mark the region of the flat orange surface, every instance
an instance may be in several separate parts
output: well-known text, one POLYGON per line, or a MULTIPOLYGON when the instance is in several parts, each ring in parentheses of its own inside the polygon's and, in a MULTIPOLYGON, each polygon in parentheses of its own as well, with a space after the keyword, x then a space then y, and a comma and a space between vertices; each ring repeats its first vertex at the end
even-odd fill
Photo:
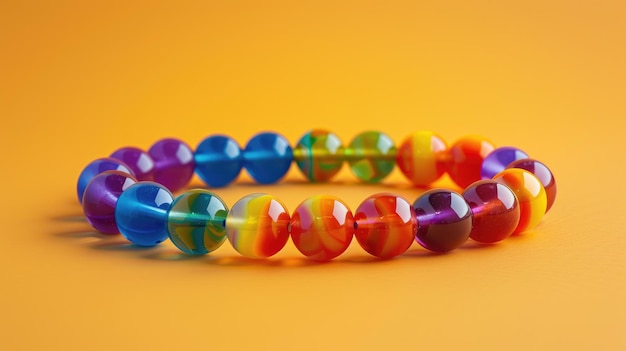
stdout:
MULTIPOLYGON (((321 350, 338 349, 622 350, 626 348, 626 206, 624 200, 626 89, 626 9, 623 1, 440 2, 436 1, 223 2, 200 1, 187 3, 60 1, 3 1, 0 7, 0 147, 3 193, 0 268, 0 348, 4 350, 223 349, 321 350), (446 255, 431 255, 414 243, 408 254, 389 261, 372 260, 354 241, 348 252, 330 264, 310 264, 290 244, 274 258, 263 261, 243 259, 227 244, 208 257, 190 258, 180 254, 170 243, 151 249, 134 249, 119 237, 103 238, 91 231, 76 200, 75 182, 83 166, 127 144, 147 148, 161 137, 179 137, 194 146, 207 135, 225 132, 243 144, 259 130, 280 131, 294 144, 306 130, 321 127, 334 131, 347 143, 362 130, 381 130, 399 143, 410 131, 435 130, 450 143, 466 134, 484 134, 497 145, 516 145, 552 167, 560 189, 555 206, 535 230, 488 248, 471 243, 446 255)), ((332 184, 310 185, 293 166, 285 182, 275 186, 255 186, 244 173, 235 185, 217 191, 230 205, 249 192, 269 192, 281 198, 291 211, 310 194, 331 193, 345 200, 354 210, 367 195, 390 190, 413 200, 423 191, 409 186, 397 169, 380 185, 359 185, 346 167, 332 184)), ((447 178, 434 186, 452 187, 447 178)))

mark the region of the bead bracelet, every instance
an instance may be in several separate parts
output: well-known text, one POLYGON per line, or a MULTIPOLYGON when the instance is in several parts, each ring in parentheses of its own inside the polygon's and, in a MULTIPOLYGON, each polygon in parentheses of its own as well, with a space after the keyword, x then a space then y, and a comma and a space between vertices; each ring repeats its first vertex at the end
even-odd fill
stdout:
POLYGON ((290 237, 298 250, 308 258, 321 261, 333 259, 345 251, 354 236, 365 251, 379 258, 390 258, 404 253, 414 240, 430 251, 447 252, 459 247, 470 237, 478 242, 494 243, 534 227, 552 206, 556 196, 556 185, 553 174, 543 163, 532 159, 522 150, 512 147, 497 148, 485 138, 474 136, 461 138, 449 148, 440 136, 430 131, 418 131, 408 136, 397 149, 390 137, 380 132, 361 132, 345 149, 336 134, 323 130, 314 130, 305 134, 292 149, 285 137, 275 133, 263 133, 255 135, 242 150, 234 139, 221 135, 214 135, 203 140, 194 151, 183 141, 163 138, 146 151, 133 147, 120 148, 107 158, 97 159, 84 168, 78 179, 77 194, 88 222, 97 230, 105 234, 120 233, 134 245, 155 246, 168 238, 183 252, 194 255, 206 254, 218 248, 227 239, 240 254, 253 258, 267 258, 281 251, 290 237), (353 173, 363 182, 380 182, 396 165, 415 186, 425 186, 437 180, 446 172, 455 183, 465 189, 461 194, 447 189, 433 189, 425 192, 411 204, 402 197, 389 193, 375 194, 365 199, 353 214, 343 201, 333 196, 317 195, 304 200, 291 215, 281 201, 269 194, 250 194, 237 201, 230 210, 219 196, 205 189, 194 189, 174 197, 173 192, 182 189, 195 173, 210 187, 224 186, 234 181, 243 167, 257 183, 270 184, 282 179, 293 161, 311 182, 327 181, 339 171, 344 161, 348 162, 353 173))

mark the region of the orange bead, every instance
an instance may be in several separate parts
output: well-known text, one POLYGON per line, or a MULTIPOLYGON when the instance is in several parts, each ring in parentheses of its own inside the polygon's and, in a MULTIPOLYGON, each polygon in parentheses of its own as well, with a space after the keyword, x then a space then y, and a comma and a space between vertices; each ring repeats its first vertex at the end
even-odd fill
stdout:
POLYGON ((304 255, 314 260, 325 261, 335 258, 347 249, 352 239, 354 232, 354 221, 352 213, 345 204, 337 198, 326 195, 316 195, 305 200, 294 211, 291 221, 291 235, 296 248, 304 255))
POLYGON ((503 171, 496 175, 493 179, 497 182, 508 186, 515 194, 519 202, 520 210, 520 219, 518 224, 513 233, 515 235, 532 228, 538 224, 546 212, 547 204, 547 196, 544 188, 539 179, 531 173, 523 169, 515 168, 510 168, 503 171))
POLYGON ((484 159, 496 147, 492 143, 483 137, 479 136, 466 136, 457 141, 448 151, 449 158, 447 164, 447 170, 452 180, 460 187, 465 188, 476 181, 481 180, 481 170, 484 159))
POLYGON ((398 149, 396 159, 396 163, 404 175, 414 184, 420 186, 425 186, 430 184, 442 176, 446 169, 445 162, 447 146, 444 140, 438 135, 430 131, 418 131, 406 137, 398 149))

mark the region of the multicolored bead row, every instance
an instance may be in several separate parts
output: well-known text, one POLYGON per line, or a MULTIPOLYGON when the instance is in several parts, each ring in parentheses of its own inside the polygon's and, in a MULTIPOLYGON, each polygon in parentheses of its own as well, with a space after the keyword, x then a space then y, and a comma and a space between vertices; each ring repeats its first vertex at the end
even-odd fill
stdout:
POLYGON ((98 231, 107 234, 120 233, 135 245, 152 246, 169 239, 186 254, 205 254, 215 250, 227 239, 238 252, 247 257, 262 258, 273 256, 285 246, 290 237, 300 253, 314 260, 329 260, 345 252, 354 236, 365 251, 380 258, 390 258, 404 253, 415 240, 426 249, 436 252, 448 252, 460 246, 470 237, 478 242, 493 243, 534 227, 551 207, 556 196, 556 184, 550 170, 541 162, 531 159, 521 150, 510 147, 496 148, 484 138, 475 136, 463 138, 448 148, 442 138, 429 131, 420 131, 408 136, 397 150, 389 137, 379 132, 360 133, 345 150, 336 135, 326 131, 314 130, 304 135, 293 150, 284 137, 274 133, 262 133, 253 137, 242 151, 233 139, 219 135, 205 138, 194 152, 184 142, 174 139, 164 139, 154 144, 147 152, 131 147, 119 149, 108 158, 99 159, 89 164, 78 178, 77 193, 87 219, 98 231), (372 195, 363 201, 354 213, 340 199, 325 195, 314 196, 303 201, 291 215, 280 200, 268 194, 251 194, 237 201, 230 210, 221 198, 208 190, 196 189, 188 191, 175 198, 171 193, 187 185, 195 171, 209 186, 224 186, 236 178, 243 166, 257 182, 264 184, 276 182, 287 172, 293 160, 311 181, 326 181, 338 172, 344 161, 349 163, 354 174, 363 181, 376 183, 388 175, 396 164, 415 185, 422 186, 432 183, 447 171, 453 181, 466 189, 462 194, 443 189, 428 190, 411 204, 400 196, 388 193, 372 195))

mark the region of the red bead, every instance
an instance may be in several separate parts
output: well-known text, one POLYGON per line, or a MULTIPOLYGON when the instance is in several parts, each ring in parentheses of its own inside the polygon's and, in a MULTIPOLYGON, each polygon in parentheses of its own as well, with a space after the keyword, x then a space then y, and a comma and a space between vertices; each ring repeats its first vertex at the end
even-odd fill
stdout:
POLYGON ((484 138, 479 136, 466 136, 457 141, 449 150, 449 158, 447 164, 447 170, 451 179, 460 187, 465 188, 475 181, 481 180, 481 171, 483 162, 486 156, 496 148, 491 142, 484 138))
POLYGON ((357 224, 357 228, 355 234, 357 240, 363 249, 375 256, 382 258, 390 258, 404 253, 411 245, 414 240, 417 229, 417 220, 415 216, 415 212, 409 202, 398 196, 391 194, 377 194, 369 197, 363 201, 356 211, 354 217, 357 224))
POLYGON ((473 240, 485 243, 492 243, 500 241, 510 236, 516 228, 520 219, 520 209, 518 201, 512 190, 505 185, 491 180, 485 180, 476 182, 471 185, 464 191, 463 196, 471 208, 473 216, 473 226, 470 236, 473 240))
POLYGON ((296 248, 304 255, 314 260, 325 261, 335 258, 347 249, 352 239, 354 232, 354 222, 353 215, 345 204, 337 198, 326 195, 317 195, 307 199, 296 208, 291 219, 291 235, 296 248))

